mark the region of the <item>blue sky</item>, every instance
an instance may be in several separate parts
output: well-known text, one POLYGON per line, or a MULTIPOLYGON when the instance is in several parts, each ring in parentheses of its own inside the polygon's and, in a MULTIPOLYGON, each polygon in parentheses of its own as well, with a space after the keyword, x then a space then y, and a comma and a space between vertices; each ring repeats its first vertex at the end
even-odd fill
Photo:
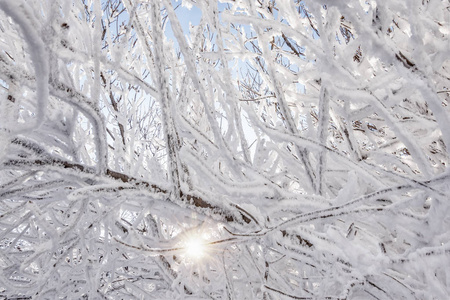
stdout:
MULTIPOLYGON (((197 6, 193 5, 185 5, 189 2, 185 0, 183 6, 183 1, 179 0, 172 0, 172 4, 174 8, 180 23, 184 32, 184 35, 189 37, 189 26, 191 25, 195 26, 199 24, 202 16, 202 12, 197 6)), ((174 41, 175 45, 179 44, 177 43, 172 30, 170 22, 165 23, 165 29, 166 37, 174 41)), ((222 11, 227 5, 219 2, 218 4, 219 11, 222 11)))

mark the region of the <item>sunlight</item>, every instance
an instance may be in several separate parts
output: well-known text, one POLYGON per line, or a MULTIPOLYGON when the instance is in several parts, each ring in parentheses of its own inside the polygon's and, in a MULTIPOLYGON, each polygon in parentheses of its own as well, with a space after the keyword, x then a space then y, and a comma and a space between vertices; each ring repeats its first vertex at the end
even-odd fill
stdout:
POLYGON ((192 236, 186 240, 184 248, 185 248, 185 253, 189 258, 194 259, 198 259, 202 258, 205 254, 205 245, 204 241, 201 237, 197 236, 192 236))

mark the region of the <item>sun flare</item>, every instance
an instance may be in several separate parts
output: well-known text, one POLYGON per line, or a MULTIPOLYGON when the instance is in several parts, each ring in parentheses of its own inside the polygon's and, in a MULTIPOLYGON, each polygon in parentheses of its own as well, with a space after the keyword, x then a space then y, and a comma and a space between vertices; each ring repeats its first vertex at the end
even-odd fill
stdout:
POLYGON ((200 237, 190 237, 185 243, 185 253, 189 258, 194 259, 199 259, 205 255, 205 241, 200 237))

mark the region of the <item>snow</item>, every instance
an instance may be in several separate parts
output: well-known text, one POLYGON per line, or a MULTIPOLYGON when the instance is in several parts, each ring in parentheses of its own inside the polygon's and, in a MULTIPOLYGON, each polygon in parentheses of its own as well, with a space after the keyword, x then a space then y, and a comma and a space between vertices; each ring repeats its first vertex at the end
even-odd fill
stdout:
POLYGON ((446 1, 252 1, 195 1, 189 0, 133 1, 2 1, 0 10, 0 298, 199 299, 446 299, 450 297, 450 206, 449 202, 450 94, 448 9, 446 1))
POLYGON ((35 129, 39 128, 43 123, 49 95, 48 85, 49 73, 48 53, 43 41, 39 37, 40 33, 36 29, 37 21, 34 17, 32 12, 29 7, 20 5, 16 2, 8 1, 2 1, 0 4, 0 9, 4 11, 20 28, 26 45, 27 45, 34 68, 34 73, 36 80, 36 99, 37 103, 36 118, 35 124, 33 124, 26 129, 34 128, 35 129))

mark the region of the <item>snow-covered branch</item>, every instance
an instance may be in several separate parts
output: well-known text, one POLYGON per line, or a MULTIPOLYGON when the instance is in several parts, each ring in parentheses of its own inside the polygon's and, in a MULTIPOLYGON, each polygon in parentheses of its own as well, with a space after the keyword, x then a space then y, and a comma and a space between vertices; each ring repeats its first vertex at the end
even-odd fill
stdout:
POLYGON ((445 299, 450 298, 450 207, 449 196, 450 114, 449 6, 445 1, 377 1, 222 0, 201 1, 67 0, 44 1, 0 0, 0 299, 58 298, 93 299, 445 299))

